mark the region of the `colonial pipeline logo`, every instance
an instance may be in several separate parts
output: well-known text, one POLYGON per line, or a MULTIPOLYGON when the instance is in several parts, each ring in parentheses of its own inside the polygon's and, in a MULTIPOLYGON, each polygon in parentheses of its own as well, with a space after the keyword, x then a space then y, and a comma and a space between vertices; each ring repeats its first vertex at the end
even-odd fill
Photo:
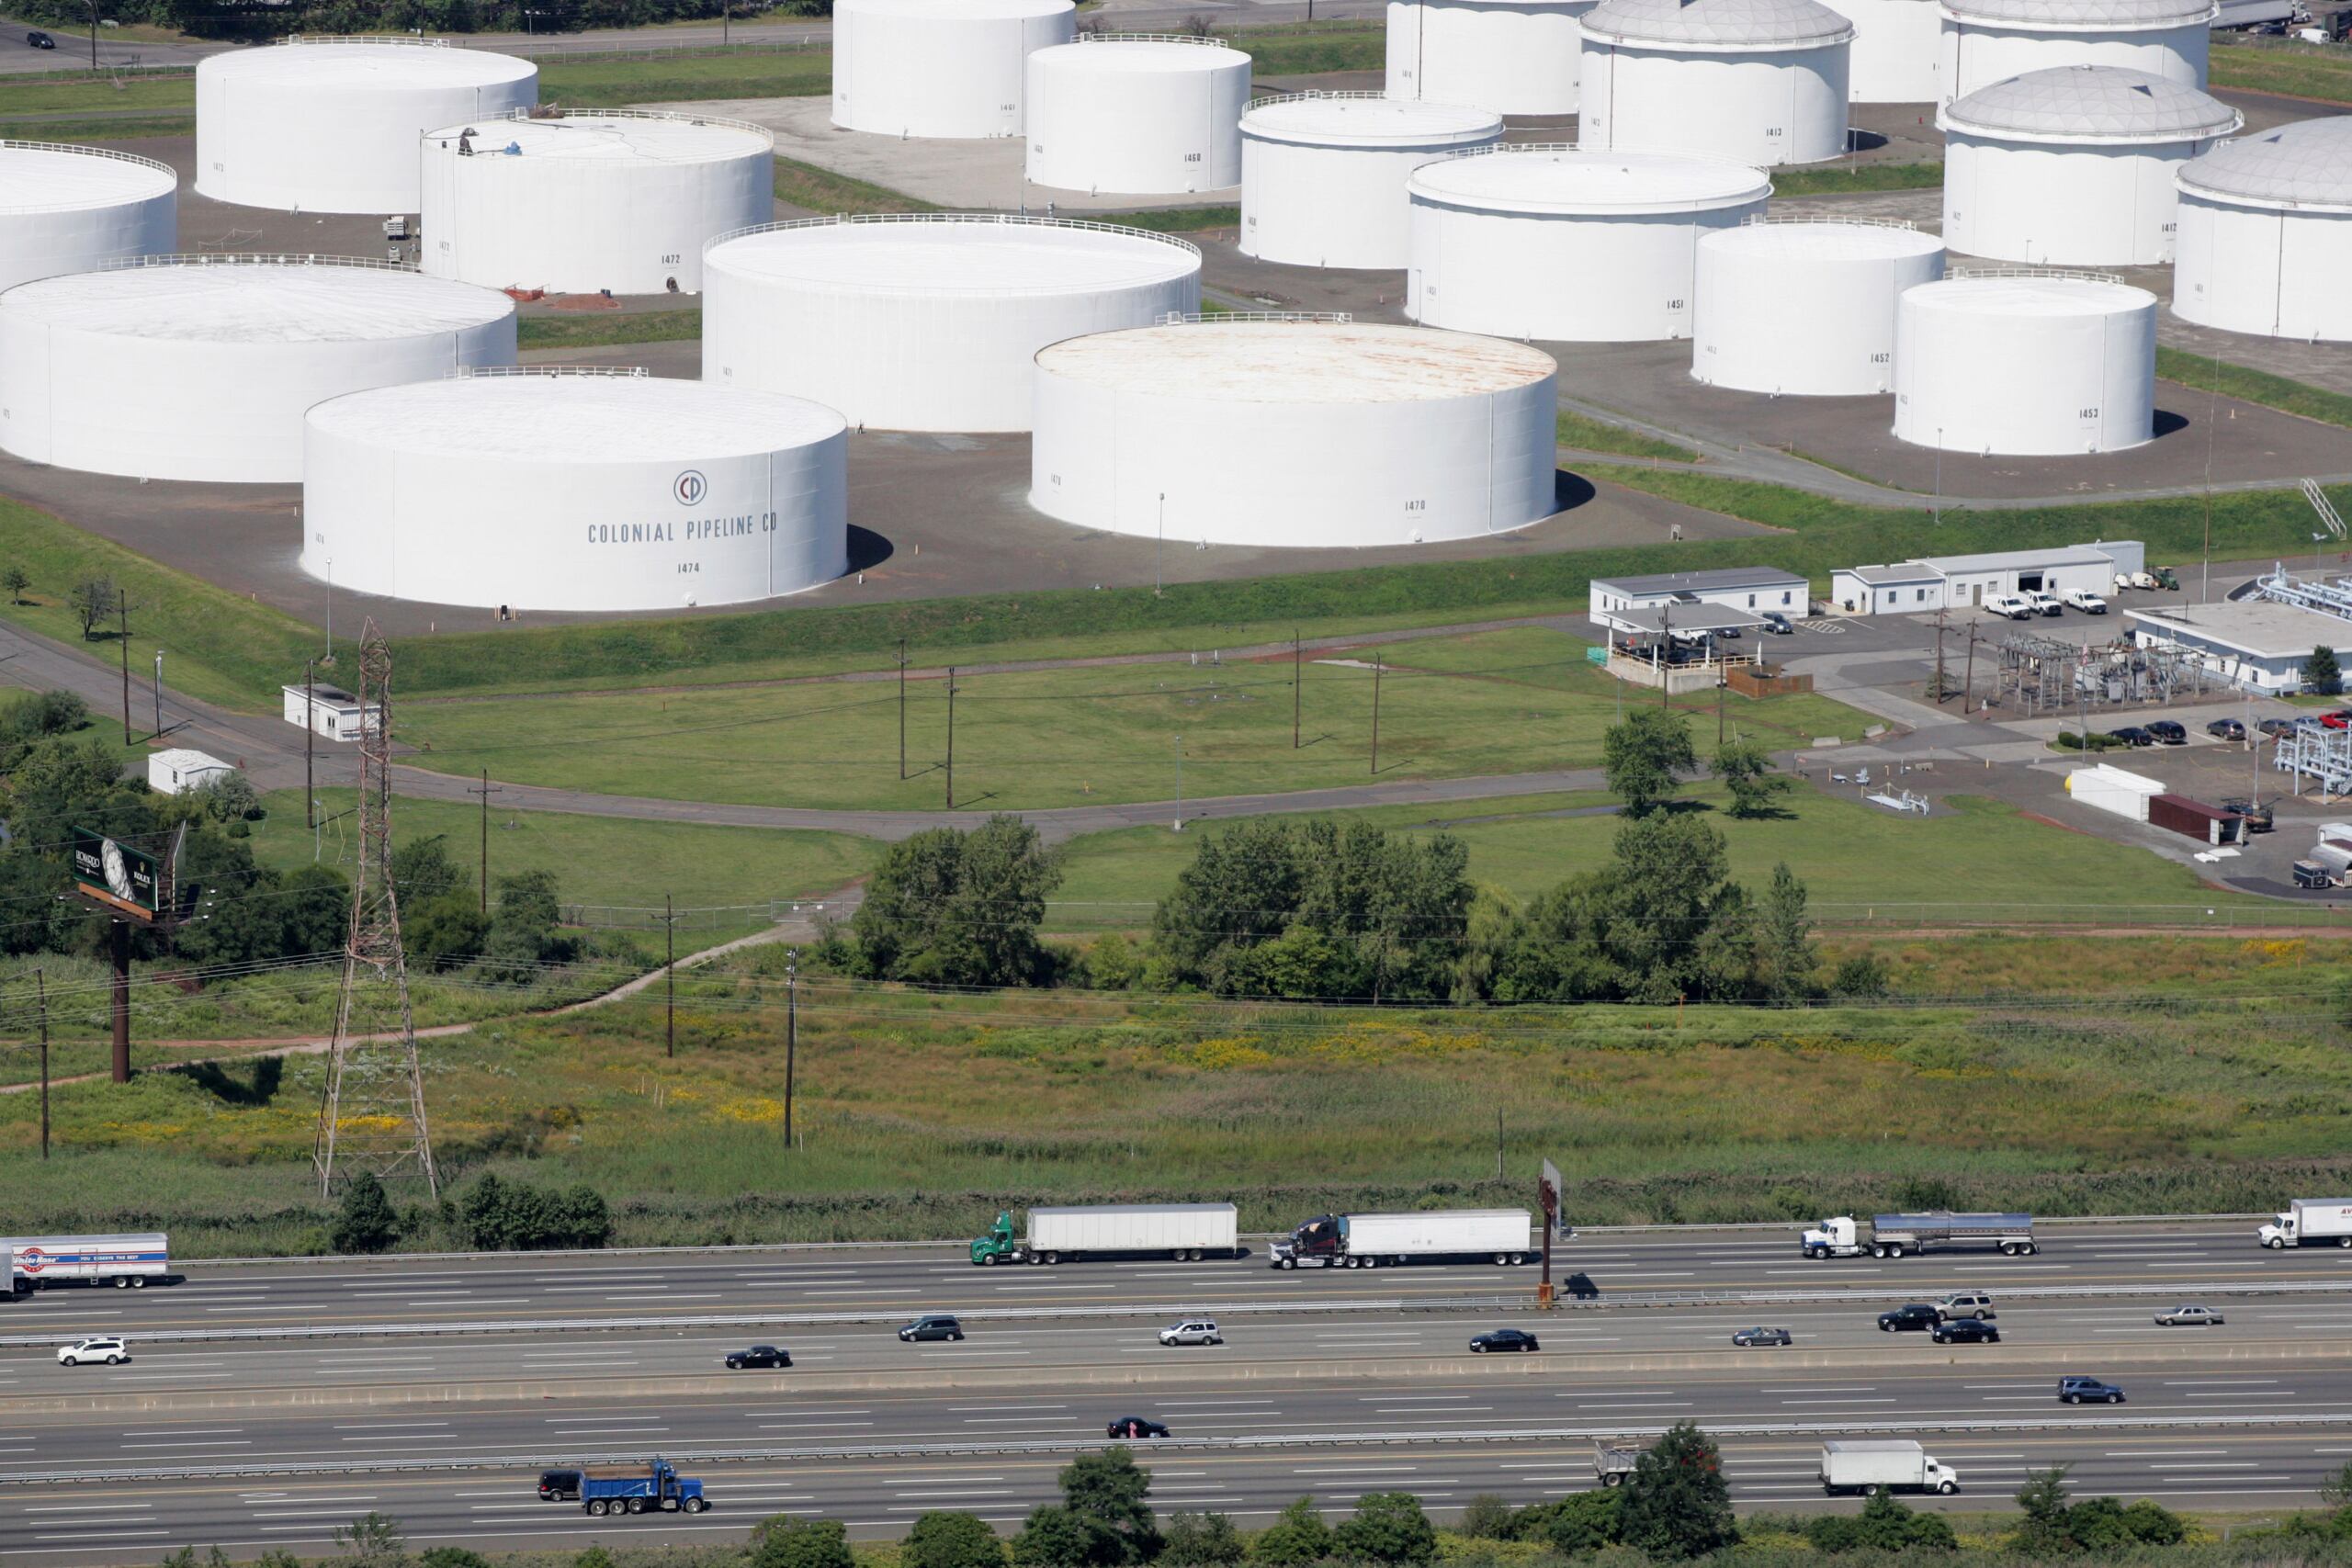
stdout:
POLYGON ((698 505, 707 493, 708 486, 705 476, 700 471, 688 469, 680 473, 673 483, 673 495, 680 504, 689 506, 698 505))
MULTIPOLYGON (((675 545, 744 538, 779 531, 779 513, 764 509, 651 521, 584 523, 584 543, 589 546, 675 545)), ((721 508, 752 498, 735 493, 714 498, 710 481, 703 470, 680 470, 672 480, 673 500, 681 506, 698 510, 707 505, 721 508)), ((755 483, 731 486, 736 493, 747 488, 763 492, 765 487, 755 483)), ((693 562, 680 562, 679 571, 698 570, 693 562)))

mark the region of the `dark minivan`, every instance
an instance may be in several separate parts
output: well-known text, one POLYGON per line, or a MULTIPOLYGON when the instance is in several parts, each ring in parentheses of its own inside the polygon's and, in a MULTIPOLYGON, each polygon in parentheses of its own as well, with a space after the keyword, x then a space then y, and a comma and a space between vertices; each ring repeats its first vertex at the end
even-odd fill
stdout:
POLYGON ((537 1495, 543 1501, 579 1501, 582 1472, 577 1470, 550 1470, 542 1472, 538 1482, 537 1495))
POLYGON ((965 1337, 958 1318, 950 1314, 925 1314, 897 1330, 901 1341, 910 1342, 934 1340, 961 1341, 965 1337))

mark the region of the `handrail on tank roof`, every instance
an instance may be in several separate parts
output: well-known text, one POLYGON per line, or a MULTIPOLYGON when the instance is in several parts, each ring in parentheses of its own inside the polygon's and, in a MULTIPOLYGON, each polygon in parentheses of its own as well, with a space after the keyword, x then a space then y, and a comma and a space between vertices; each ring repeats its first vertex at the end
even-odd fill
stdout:
POLYGON ((2025 266, 1972 266, 1953 268, 1947 273, 1947 279, 1975 278, 1996 279, 2043 278, 2080 281, 2123 286, 2126 280, 2120 275, 2085 270, 2025 266))
POLYGON ((1793 214, 1788 215, 1751 214, 1742 218, 1741 226, 1795 225, 1803 224, 1883 228, 1916 231, 1919 226, 1911 220, 1875 217, 1844 216, 1833 214, 1793 214))
MULTIPOLYGON (((0 151, 12 150, 57 152, 98 157, 140 165, 170 176, 175 194, 176 192, 178 174, 171 165, 149 158, 96 146, 0 139, 0 151)), ((0 209, 10 215, 28 215, 58 211, 83 210, 119 204, 102 197, 32 204, 9 205, 0 209)))
POLYGON ((1238 50, 1229 40, 1211 35, 1139 33, 1079 33, 1074 40, 1080 43, 1098 42, 1159 42, 1206 46, 1238 50))
POLYGON ((450 40, 445 38, 429 38, 417 34, 386 35, 307 35, 294 34, 284 37, 280 41, 283 45, 348 43, 352 44, 446 48, 451 47, 450 40))
POLYGON ((470 366, 453 367, 443 372, 443 379, 462 379, 478 378, 541 376, 545 377, 650 378, 650 370, 645 367, 535 364, 506 366, 470 366))
MULTIPOLYGON (((616 118, 684 122, 697 126, 714 126, 755 132, 773 148, 775 139, 774 130, 752 121, 718 116, 681 111, 620 107, 609 108, 541 104, 534 106, 520 106, 469 122, 474 124, 493 124, 504 122, 547 122, 572 118, 616 118)), ((442 132, 432 130, 422 134, 432 136, 442 132)))
POLYGON ((991 223, 1004 226, 1063 229, 1109 233, 1159 242, 1199 256, 1201 249, 1191 242, 1166 233, 1086 220, 989 212, 933 211, 930 212, 843 214, 754 225, 720 233, 704 242, 704 255, 726 242, 764 233, 860 224, 922 223, 991 223))
POLYGON ((417 274, 420 269, 414 265, 366 257, 314 254, 226 252, 222 253, 178 253, 119 258, 95 265, 90 271, 127 270, 135 268, 187 265, 307 265, 362 268, 417 274))
POLYGON ((1258 310, 1221 312, 1164 312, 1155 318, 1154 324, 1159 326, 1231 322, 1261 322, 1352 324, 1352 314, 1345 311, 1331 312, 1258 310))

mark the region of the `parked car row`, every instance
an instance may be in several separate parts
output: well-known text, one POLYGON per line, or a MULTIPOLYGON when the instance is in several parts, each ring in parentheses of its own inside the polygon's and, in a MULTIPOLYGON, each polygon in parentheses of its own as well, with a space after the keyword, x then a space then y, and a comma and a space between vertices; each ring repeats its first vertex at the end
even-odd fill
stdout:
POLYGON ((2108 610, 2108 602, 2098 594, 2084 590, 2071 591, 2060 597, 2041 590, 2023 590, 2017 593, 2000 593, 1988 596, 1982 602, 1985 612, 2013 619, 2028 619, 2036 616, 2057 617, 2069 608, 2091 615, 2105 615, 2108 610))

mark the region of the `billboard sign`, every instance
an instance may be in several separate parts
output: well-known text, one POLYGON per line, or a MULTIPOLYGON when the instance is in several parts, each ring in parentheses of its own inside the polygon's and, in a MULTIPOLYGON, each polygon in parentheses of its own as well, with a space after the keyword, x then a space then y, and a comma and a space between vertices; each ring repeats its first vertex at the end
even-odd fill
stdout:
POLYGON ((72 860, 77 892, 83 897, 141 921, 153 922, 160 908, 160 873, 156 857, 123 842, 76 826, 72 832, 72 860))

